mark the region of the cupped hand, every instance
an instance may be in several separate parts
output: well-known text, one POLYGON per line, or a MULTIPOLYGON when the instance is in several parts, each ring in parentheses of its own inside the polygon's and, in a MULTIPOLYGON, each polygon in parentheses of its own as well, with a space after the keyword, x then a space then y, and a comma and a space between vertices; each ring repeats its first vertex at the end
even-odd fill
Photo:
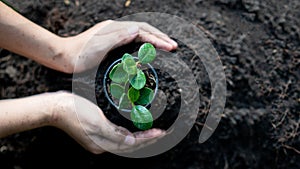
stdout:
POLYGON ((125 153, 131 152, 147 145, 152 144, 158 139, 165 135, 165 131, 158 129, 152 129, 145 131, 140 132, 132 133, 123 127, 117 126, 109 121, 104 115, 101 109, 97 106, 88 100, 76 95, 70 93, 62 92, 58 92, 54 94, 56 98, 56 105, 54 106, 51 126, 52 125, 61 129, 67 133, 86 149, 92 153, 99 154, 108 151, 114 153, 125 153))
POLYGON ((170 51, 177 48, 177 43, 171 39, 165 34, 160 31, 147 23, 142 22, 124 21, 116 21, 108 20, 100 23, 91 28, 84 32, 76 36, 72 37, 64 38, 63 42, 64 52, 66 62, 68 62, 66 67, 69 68, 65 72, 73 73, 74 72, 80 72, 93 67, 101 63, 101 62, 109 51, 117 47, 124 45, 133 41, 146 42, 151 43, 158 48, 163 50, 170 51))

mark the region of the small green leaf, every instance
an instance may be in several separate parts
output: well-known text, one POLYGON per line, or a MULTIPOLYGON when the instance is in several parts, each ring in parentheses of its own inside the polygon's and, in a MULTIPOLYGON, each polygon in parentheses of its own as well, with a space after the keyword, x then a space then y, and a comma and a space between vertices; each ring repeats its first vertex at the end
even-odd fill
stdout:
POLYGON ((149 43, 144 43, 140 48, 138 52, 138 56, 139 60, 142 64, 150 63, 151 62, 155 59, 156 55, 156 51, 153 45, 149 43))
POLYGON ((142 105, 146 105, 150 103, 152 101, 154 94, 153 90, 147 87, 146 87, 140 90, 140 96, 138 100, 137 99, 136 103, 142 105))
POLYGON ((137 90, 143 89, 142 88, 145 86, 146 82, 146 77, 142 70, 138 69, 137 70, 137 74, 133 76, 131 76, 129 77, 130 83, 132 86, 133 87, 137 90))
POLYGON ((119 63, 113 67, 109 74, 110 79, 114 82, 119 83, 125 83, 128 79, 128 75, 126 71, 124 71, 123 66, 123 64, 121 63, 119 63))
POLYGON ((110 92, 112 96, 118 99, 120 99, 122 95, 123 94, 125 89, 124 88, 124 87, 118 84, 114 83, 113 82, 110 86, 110 92))
POLYGON ((135 75, 137 72, 137 67, 135 62, 133 58, 131 57, 127 57, 127 59, 126 57, 122 63, 123 63, 123 69, 130 75, 135 75))
POLYGON ((128 91, 128 97, 130 101, 134 103, 135 102, 139 99, 140 95, 140 94, 139 90, 134 89, 136 88, 131 87, 128 91))
POLYGON ((129 99, 128 98, 128 97, 124 92, 120 98, 119 105, 119 109, 123 109, 130 108, 131 103, 129 99))
POLYGON ((122 61, 123 61, 127 58, 133 58, 133 56, 127 53, 125 53, 122 57, 122 61))
POLYGON ((153 124, 153 118, 151 112, 146 108, 142 106, 138 105, 132 108, 131 115, 131 119, 136 127, 142 130, 146 130, 151 128, 153 124))

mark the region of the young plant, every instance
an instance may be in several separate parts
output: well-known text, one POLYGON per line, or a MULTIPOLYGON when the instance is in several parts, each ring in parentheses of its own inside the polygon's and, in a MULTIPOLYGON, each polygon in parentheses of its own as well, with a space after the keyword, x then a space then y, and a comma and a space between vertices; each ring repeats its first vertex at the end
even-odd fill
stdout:
POLYGON ((149 43, 144 43, 140 48, 138 52, 138 61, 135 61, 133 56, 127 53, 122 56, 122 61, 113 67, 109 74, 109 78, 111 79, 110 90, 111 95, 115 98, 119 100, 119 109, 125 109, 132 108, 130 115, 134 125, 138 128, 142 130, 146 130, 152 127, 153 122, 153 118, 151 113, 145 106, 151 102, 154 95, 154 91, 150 88, 146 87, 146 78, 145 74, 141 68, 141 64, 147 64, 151 62, 155 59, 156 55, 156 51, 153 45, 149 43))

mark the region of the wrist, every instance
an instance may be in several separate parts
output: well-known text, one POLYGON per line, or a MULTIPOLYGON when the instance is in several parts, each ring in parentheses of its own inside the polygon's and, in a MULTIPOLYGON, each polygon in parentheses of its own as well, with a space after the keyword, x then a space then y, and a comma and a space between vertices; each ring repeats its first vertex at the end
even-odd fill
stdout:
POLYGON ((55 36, 54 39, 52 39, 49 45, 50 52, 48 58, 49 58, 48 63, 44 64, 48 67, 65 73, 73 73, 74 67, 74 61, 72 60, 72 56, 70 55, 70 51, 68 43, 70 43, 70 42, 69 38, 59 37, 60 36, 55 36))
POLYGON ((68 113, 74 109, 74 95, 70 93, 63 91, 58 91, 60 92, 50 93, 48 99, 48 104, 49 102, 51 106, 50 107, 49 113, 47 116, 48 120, 48 125, 56 127, 61 128, 61 124, 62 125, 65 118, 63 117, 67 116, 68 113))
POLYGON ((81 71, 75 70, 76 61, 77 62, 80 57, 81 52, 82 48, 84 45, 84 37, 81 35, 75 35, 77 36, 67 37, 62 37, 60 40, 60 45, 58 45, 58 51, 60 51, 63 65, 62 66, 61 64, 62 68, 60 71, 67 73, 72 73, 79 72, 81 71))

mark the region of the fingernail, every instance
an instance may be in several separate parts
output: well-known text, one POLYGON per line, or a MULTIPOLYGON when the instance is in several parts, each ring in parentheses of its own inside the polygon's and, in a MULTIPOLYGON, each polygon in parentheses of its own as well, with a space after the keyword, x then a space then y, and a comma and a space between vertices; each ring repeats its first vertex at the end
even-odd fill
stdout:
POLYGON ((164 44, 165 45, 161 48, 167 51, 171 51, 173 48, 172 44, 168 43, 164 44))
POLYGON ((154 136, 158 136, 164 133, 163 132, 162 130, 156 130, 153 134, 154 136))
POLYGON ((133 145, 135 144, 135 138, 133 136, 127 135, 125 138, 124 142, 126 143, 124 144, 133 145))
POLYGON ((138 26, 134 26, 136 25, 132 26, 128 28, 128 32, 130 35, 134 35, 138 33, 139 29, 138 26))
POLYGON ((144 133, 144 137, 147 138, 152 138, 157 137, 163 134, 163 131, 159 129, 151 129, 153 130, 149 130, 149 131, 144 133))
POLYGON ((173 39, 171 42, 174 47, 177 47, 178 45, 173 39))

